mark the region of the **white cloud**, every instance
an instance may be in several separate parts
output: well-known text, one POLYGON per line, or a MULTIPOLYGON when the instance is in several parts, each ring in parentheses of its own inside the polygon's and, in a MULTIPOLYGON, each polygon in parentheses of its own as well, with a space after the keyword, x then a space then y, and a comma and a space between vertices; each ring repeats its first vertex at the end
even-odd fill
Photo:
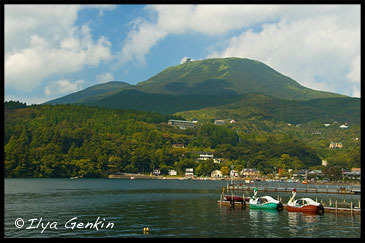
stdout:
POLYGON ((44 92, 47 96, 51 96, 53 97, 66 94, 69 93, 78 91, 82 89, 83 88, 84 80, 78 80, 74 82, 72 82, 66 79, 62 79, 54 82, 51 82, 50 85, 49 85, 45 87, 44 92))
POLYGON ((108 73, 105 73, 98 75, 96 78, 99 83, 103 83, 107 82, 112 81, 114 80, 114 76, 112 74, 108 73))
MULTIPOLYGON (((81 5, 5 5, 5 85, 20 91, 31 91, 38 87, 47 78, 56 75, 62 75, 80 71, 85 65, 95 66, 111 58, 111 44, 106 38, 102 36, 96 41, 93 40, 90 29, 86 24, 79 27, 74 26, 78 11, 84 8, 91 7, 95 8, 95 6, 81 5)), ((105 10, 113 9, 111 6, 100 6, 100 9, 105 10)))
POLYGON ((310 88, 345 94, 353 96, 359 97, 360 73, 360 59, 359 55, 360 51, 360 15, 358 9, 345 9, 341 12, 336 12, 331 14, 311 15, 300 18, 296 17, 292 19, 290 15, 276 23, 262 25, 262 31, 258 32, 254 32, 250 29, 237 36, 230 39, 223 51, 216 51, 211 53, 208 57, 244 57, 261 61, 282 73, 294 79, 303 85, 310 88), (355 19, 350 25, 344 25, 342 21, 351 19, 355 19))
POLYGON ((210 35, 221 35, 233 30, 242 28, 266 19, 271 19, 280 7, 273 5, 181 5, 149 5, 145 8, 150 14, 150 18, 146 19, 138 18, 131 22, 132 29, 129 34, 125 42, 121 52, 122 62, 126 62, 132 60, 136 60, 144 64, 144 58, 151 48, 161 40, 170 34, 183 34, 189 32, 195 32, 210 35))

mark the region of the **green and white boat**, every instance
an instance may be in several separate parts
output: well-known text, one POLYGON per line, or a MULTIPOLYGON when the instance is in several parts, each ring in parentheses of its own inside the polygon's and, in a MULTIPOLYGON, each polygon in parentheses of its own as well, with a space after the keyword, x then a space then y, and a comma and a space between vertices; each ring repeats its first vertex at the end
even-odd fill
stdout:
POLYGON ((250 198, 249 203, 250 210, 251 209, 271 209, 282 210, 283 206, 278 200, 276 200, 269 196, 257 197, 257 188, 255 188, 254 191, 254 195, 250 198))

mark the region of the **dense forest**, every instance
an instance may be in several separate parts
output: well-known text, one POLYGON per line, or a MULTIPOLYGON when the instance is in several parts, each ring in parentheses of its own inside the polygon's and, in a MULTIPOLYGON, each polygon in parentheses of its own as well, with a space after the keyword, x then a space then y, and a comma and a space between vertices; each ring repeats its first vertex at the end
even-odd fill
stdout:
POLYGON ((69 177, 73 176, 94 177, 102 177, 119 172, 149 173, 158 167, 163 174, 167 174, 169 169, 176 169, 179 175, 183 175, 186 168, 192 167, 196 176, 209 176, 212 170, 230 168, 232 164, 237 171, 245 167, 256 168, 265 174, 271 173, 278 168, 288 169, 319 168, 323 159, 327 159, 330 165, 345 168, 360 167, 360 143, 352 138, 360 135, 360 126, 355 126, 332 137, 317 137, 309 135, 306 129, 313 124, 299 128, 284 127, 277 133, 273 124, 265 124, 271 129, 270 133, 257 127, 253 133, 239 125, 232 124, 219 126, 209 122, 199 123, 195 129, 180 129, 167 124, 168 119, 183 119, 182 117, 151 112, 94 107, 78 105, 34 105, 30 106, 17 102, 5 102, 5 131, 4 140, 5 148, 4 159, 5 177, 69 177), (222 158, 222 163, 218 164, 210 160, 198 162, 197 158, 200 151, 213 152, 216 158, 222 158), (346 147, 336 151, 327 149, 330 139, 342 138, 346 147), (184 144, 186 148, 175 148, 173 144, 184 144))

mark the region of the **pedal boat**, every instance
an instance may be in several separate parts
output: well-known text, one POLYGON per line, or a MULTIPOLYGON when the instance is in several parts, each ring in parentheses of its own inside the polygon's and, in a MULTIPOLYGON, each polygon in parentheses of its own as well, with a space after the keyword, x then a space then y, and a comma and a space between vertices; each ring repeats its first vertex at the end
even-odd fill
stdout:
POLYGON ((288 212, 298 212, 315 213, 319 213, 323 214, 324 212, 324 208, 322 204, 317 202, 316 202, 310 198, 302 198, 295 200, 296 191, 294 188, 292 192, 292 196, 289 200, 287 204, 287 208, 288 212))
POLYGON ((273 199, 271 196, 267 196, 257 197, 257 188, 255 188, 254 191, 254 195, 250 198, 249 203, 250 210, 251 209, 271 209, 282 210, 283 206, 282 203, 277 200, 273 199))

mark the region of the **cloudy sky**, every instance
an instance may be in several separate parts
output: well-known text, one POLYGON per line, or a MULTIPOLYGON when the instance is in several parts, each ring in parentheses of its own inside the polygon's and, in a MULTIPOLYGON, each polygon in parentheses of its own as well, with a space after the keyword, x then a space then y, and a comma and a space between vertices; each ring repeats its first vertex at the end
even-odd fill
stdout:
POLYGON ((5 5, 5 100, 17 100, 31 104, 37 104, 75 92, 93 85, 114 80, 135 84, 145 80, 170 66, 178 65, 183 57, 198 59, 218 57, 239 57, 253 59, 260 61, 309 88, 343 94, 354 97, 360 97, 360 5, 191 5, 55 5, 5 5))

